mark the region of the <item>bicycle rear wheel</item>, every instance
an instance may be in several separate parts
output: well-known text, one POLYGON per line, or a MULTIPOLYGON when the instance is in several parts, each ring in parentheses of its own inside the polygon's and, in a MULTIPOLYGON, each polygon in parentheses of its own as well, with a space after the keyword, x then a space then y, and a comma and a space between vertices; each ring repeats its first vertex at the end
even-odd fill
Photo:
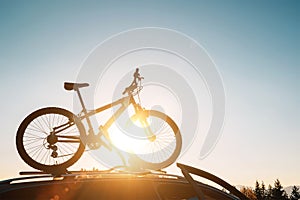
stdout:
POLYGON ((174 121, 167 115, 158 111, 152 110, 143 110, 142 113, 137 113, 136 116, 130 118, 140 118, 137 126, 141 126, 147 136, 141 139, 140 137, 140 143, 141 143, 139 152, 135 152, 129 156, 131 156, 130 164, 138 167, 139 168, 158 170, 165 168, 174 163, 180 154, 181 149, 182 145, 182 139, 180 131, 178 127, 174 121))
POLYGON ((21 157, 27 164, 36 169, 51 173, 61 173, 65 172, 67 168, 76 162, 81 156, 84 151, 85 147, 80 138, 80 132, 85 130, 80 120, 72 113, 62 108, 49 107, 40 109, 32 113, 25 118, 19 127, 17 132, 16 141, 17 149, 21 157))

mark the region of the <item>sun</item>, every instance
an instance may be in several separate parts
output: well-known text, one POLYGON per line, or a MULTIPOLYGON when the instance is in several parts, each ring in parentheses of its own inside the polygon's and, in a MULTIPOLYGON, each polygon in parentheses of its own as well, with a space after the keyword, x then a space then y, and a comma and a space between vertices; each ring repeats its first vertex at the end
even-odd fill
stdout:
POLYGON ((141 154, 146 153, 144 148, 149 142, 147 138, 136 138, 130 135, 125 133, 119 129, 116 125, 112 125, 109 130, 109 133, 110 139, 113 145, 119 149, 123 151, 128 153, 132 153, 136 154, 137 153, 141 154))

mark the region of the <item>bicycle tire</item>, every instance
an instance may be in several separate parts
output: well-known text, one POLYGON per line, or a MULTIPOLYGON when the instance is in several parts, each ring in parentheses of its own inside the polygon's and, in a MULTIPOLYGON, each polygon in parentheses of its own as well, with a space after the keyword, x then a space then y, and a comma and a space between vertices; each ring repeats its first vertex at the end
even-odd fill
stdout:
POLYGON ((147 120, 150 121, 149 127, 152 129, 153 133, 157 138, 152 142, 144 138, 142 142, 143 143, 141 151, 145 153, 141 153, 135 152, 133 153, 127 152, 129 155, 129 166, 135 168, 144 169, 159 170, 165 168, 174 163, 180 154, 182 145, 182 139, 180 131, 176 123, 167 115, 161 112, 154 110, 144 110, 147 116, 147 120), (157 151, 152 149, 153 146, 157 147, 157 151))
POLYGON ((81 156, 85 150, 85 146, 80 139, 80 132, 84 131, 83 123, 71 112, 67 110, 55 107, 46 107, 33 112, 26 117, 19 126, 16 137, 16 142, 17 150, 22 159, 30 166, 36 169, 49 173, 61 173, 65 172, 67 168, 74 164, 81 156), (56 134, 60 137, 78 137, 79 141, 75 140, 72 142, 67 138, 59 142, 59 139, 54 145, 56 146, 58 154, 56 158, 52 157, 50 154, 53 149, 49 148, 49 144, 47 140, 52 128, 68 122, 72 123, 71 125, 59 133, 56 134), (62 154, 69 150, 75 150, 70 154, 62 154), (74 130, 78 132, 77 134, 69 133, 74 130), (38 161, 37 159, 41 154, 42 158, 38 161), (33 144, 37 146, 26 147, 33 144), (70 142, 66 142, 67 139, 70 142))

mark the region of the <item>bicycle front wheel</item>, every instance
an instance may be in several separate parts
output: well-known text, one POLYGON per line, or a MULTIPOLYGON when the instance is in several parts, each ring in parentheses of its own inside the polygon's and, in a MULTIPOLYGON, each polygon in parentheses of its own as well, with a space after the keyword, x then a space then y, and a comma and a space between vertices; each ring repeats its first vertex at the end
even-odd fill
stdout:
POLYGON ((18 129, 16 139, 17 150, 21 157, 27 164, 36 169, 51 173, 62 173, 79 159, 84 151, 85 147, 80 138, 80 132, 85 130, 80 120, 72 113, 62 108, 49 107, 40 109, 32 113, 24 119, 18 129))
POLYGON ((182 144, 182 139, 180 131, 178 127, 174 121, 167 115, 158 111, 152 110, 145 110, 141 113, 137 113, 137 116, 131 118, 141 118, 135 120, 139 121, 137 126, 141 126, 145 133, 146 137, 143 138, 141 142, 142 144, 139 152, 135 152, 135 153, 131 155, 132 161, 131 165, 135 165, 140 168, 158 170, 165 168, 175 162, 179 155, 181 150, 182 144))

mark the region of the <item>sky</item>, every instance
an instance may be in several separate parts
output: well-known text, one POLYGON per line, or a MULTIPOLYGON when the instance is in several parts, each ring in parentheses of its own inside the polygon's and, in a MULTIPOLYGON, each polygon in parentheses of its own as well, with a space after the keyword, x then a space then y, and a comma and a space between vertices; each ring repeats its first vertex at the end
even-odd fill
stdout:
MULTIPOLYGON (((215 63, 221 75, 225 89, 226 101, 226 117, 222 134, 215 148, 205 159, 198 159, 197 143, 177 161, 212 172, 234 185, 245 185, 254 186, 256 180, 271 184, 278 178, 284 186, 300 185, 300 126, 299 91, 300 57, 300 23, 300 1, 177 1, 61 1, 0 1, 0 54, 1 124, 0 141, 1 163, 0 180, 18 176, 19 171, 32 170, 21 159, 16 151, 15 140, 16 130, 25 116, 38 108, 49 106, 57 106, 72 109, 72 93, 63 90, 62 83, 67 80, 71 81, 76 80, 81 65, 90 52, 100 43, 111 36, 130 29, 146 27, 159 27, 175 30, 189 36, 203 46, 215 63)), ((88 167, 92 165, 101 166, 86 154, 74 167, 88 167)), ((180 173, 174 165, 167 169, 174 173, 180 173)))

